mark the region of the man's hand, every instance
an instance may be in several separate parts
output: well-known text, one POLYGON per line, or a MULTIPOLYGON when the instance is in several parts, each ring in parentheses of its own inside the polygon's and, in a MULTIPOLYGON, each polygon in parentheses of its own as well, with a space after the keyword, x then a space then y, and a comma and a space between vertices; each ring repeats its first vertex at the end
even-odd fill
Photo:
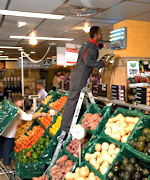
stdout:
POLYGON ((109 49, 108 45, 109 44, 105 43, 103 44, 103 48, 108 49, 109 49))
POLYGON ((110 62, 106 61, 104 61, 104 67, 108 67, 110 64, 110 62))

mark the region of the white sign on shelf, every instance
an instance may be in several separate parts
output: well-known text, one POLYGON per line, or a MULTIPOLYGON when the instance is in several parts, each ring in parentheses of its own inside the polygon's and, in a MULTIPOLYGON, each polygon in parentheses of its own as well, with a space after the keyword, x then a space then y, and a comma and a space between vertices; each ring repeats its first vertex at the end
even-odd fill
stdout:
POLYGON ((139 74, 139 61, 127 61, 127 78, 131 78, 139 74))

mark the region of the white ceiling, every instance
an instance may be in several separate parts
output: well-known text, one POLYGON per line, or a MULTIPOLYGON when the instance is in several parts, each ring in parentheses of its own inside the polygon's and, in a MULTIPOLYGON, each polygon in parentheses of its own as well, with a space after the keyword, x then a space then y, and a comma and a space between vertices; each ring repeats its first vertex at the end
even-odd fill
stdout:
POLYGON ((78 6, 82 6, 92 8, 108 8, 115 4, 119 2, 121 2, 121 0, 70 0, 68 3, 68 4, 78 6))
MULTIPOLYGON (((2 16, 0 16, 0 45, 17 46, 23 46, 28 53, 31 49, 36 49, 38 54, 42 54, 41 48, 47 48, 49 41, 39 41, 39 45, 34 48, 28 45, 28 41, 24 40, 12 39, 7 38, 11 35, 19 35, 26 36, 33 31, 35 31, 37 36, 58 37, 74 38, 73 43, 81 43, 88 39, 88 34, 83 31, 83 27, 86 23, 90 26, 97 25, 101 27, 103 31, 104 36, 104 40, 108 40, 109 31, 113 28, 113 24, 125 19, 132 19, 146 21, 150 21, 150 0, 10 0, 10 3, 8 7, 9 10, 27 11, 32 12, 48 13, 61 14, 67 16, 61 20, 46 20, 42 19, 26 18, 7 16, 3 16, 3 22, 2 20, 2 16), (97 10, 97 14, 92 16, 86 17, 78 17, 72 13, 72 11, 83 7, 88 8, 93 8, 97 10), (26 26, 19 28, 17 26, 17 21, 23 21, 28 22, 26 26)), ((6 9, 6 5, 9 0, 0 0, 0 9, 6 9)), ((64 45, 65 42, 60 42, 56 42, 59 46, 64 45)))

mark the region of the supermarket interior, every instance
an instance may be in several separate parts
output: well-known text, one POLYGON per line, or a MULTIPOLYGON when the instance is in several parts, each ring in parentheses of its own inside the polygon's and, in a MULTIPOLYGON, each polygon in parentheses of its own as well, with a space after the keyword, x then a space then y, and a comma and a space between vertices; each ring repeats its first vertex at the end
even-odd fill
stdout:
POLYGON ((34 0, 26 1, 22 0, 0 0, 0 180, 150 180, 150 0, 34 0))

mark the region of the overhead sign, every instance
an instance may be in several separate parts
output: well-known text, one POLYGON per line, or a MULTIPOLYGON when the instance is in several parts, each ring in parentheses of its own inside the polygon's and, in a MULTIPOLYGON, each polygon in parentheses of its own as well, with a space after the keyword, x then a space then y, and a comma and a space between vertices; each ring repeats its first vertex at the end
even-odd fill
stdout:
POLYGON ((80 45, 72 44, 66 44, 65 59, 65 65, 75 65, 77 61, 78 57, 79 50, 81 46, 80 45))
POLYGON ((139 61, 127 61, 127 76, 128 78, 132 78, 137 75, 139 74, 139 61))
MULTIPOLYGON (((39 63, 34 63, 30 61, 25 59, 24 61, 23 59, 23 65, 24 69, 40 69, 49 68, 51 65, 51 61, 49 60, 44 60, 39 63)), ((21 61, 19 58, 18 63, 18 68, 21 68, 21 61)))

